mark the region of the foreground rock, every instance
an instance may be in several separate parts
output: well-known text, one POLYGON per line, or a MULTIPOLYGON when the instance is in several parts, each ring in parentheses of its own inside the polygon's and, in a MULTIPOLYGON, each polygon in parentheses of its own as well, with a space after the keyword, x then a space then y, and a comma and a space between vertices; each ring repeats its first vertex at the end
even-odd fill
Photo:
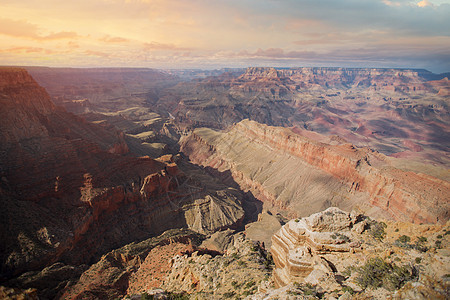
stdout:
POLYGON ((193 251, 194 247, 198 246, 203 238, 202 236, 194 232, 187 230, 171 230, 158 237, 153 238, 137 243, 133 243, 112 251, 103 256, 100 260, 83 273, 76 284, 68 287, 61 291, 59 297, 63 299, 110 299, 125 295, 128 289, 132 294, 135 290, 144 291, 160 286, 162 280, 166 272, 170 270, 169 260, 174 255, 193 251))
POLYGON ((444 299, 449 285, 446 275, 449 270, 448 265, 450 258, 448 252, 449 240, 447 234, 450 233, 449 226, 409 225, 415 233, 410 236, 405 235, 407 229, 400 223, 379 223, 360 215, 346 213, 340 209, 332 207, 326 210, 301 219, 291 220, 278 231, 273 237, 271 250, 275 264, 273 276, 275 287, 282 289, 262 291, 251 299, 263 298, 273 299, 277 292, 286 294, 311 295, 317 297, 350 299, 352 295, 377 299, 385 299, 389 297, 393 299, 444 299), (433 247, 443 248, 437 250, 433 247))
MULTIPOLYGON (((366 224, 357 216, 353 216, 343 211, 333 207, 305 218, 292 220, 282 227, 272 238, 272 245, 271 250, 276 267, 274 274, 275 285, 279 287, 298 282, 304 282, 314 272, 313 277, 319 274, 327 274, 335 266, 323 258, 327 255, 332 255, 341 252, 353 252, 360 251, 361 241, 360 235, 365 228, 366 224)), ((327 283, 332 284, 333 278, 329 278, 327 283)), ((336 280, 333 284, 337 285, 336 280)))

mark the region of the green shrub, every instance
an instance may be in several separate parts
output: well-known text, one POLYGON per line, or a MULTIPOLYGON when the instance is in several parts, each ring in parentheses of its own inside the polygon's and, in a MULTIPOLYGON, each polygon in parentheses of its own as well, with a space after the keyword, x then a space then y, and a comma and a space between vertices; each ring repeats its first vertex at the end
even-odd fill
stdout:
POLYGON ((189 295, 185 293, 179 293, 169 292, 168 295, 168 299, 171 300, 189 300, 189 295))
POLYGON ((416 256, 415 261, 418 265, 419 264, 421 263, 422 259, 423 258, 417 257, 416 256))
POLYGON ((409 266, 399 266, 389 263, 378 257, 369 259, 369 260, 366 264, 356 269, 358 275, 355 280, 358 285, 362 288, 377 288, 382 287, 391 291, 399 289, 402 286, 408 281, 415 279, 417 277, 416 270, 409 266))
POLYGON ((248 266, 246 265, 248 264, 244 261, 240 260, 237 262, 239 266, 244 267, 248 266))
POLYGON ((427 238, 422 236, 421 236, 419 237, 418 238, 418 243, 426 243, 427 242, 427 238))
POLYGON ((239 286, 237 281, 232 281, 231 284, 234 288, 238 288, 239 286))
POLYGON ((397 240, 398 241, 401 243, 406 243, 410 242, 411 238, 409 236, 404 235, 400 236, 397 240))
POLYGON ((254 286, 255 284, 255 282, 254 281, 250 281, 246 283, 244 287, 246 289, 248 289, 254 286))
POLYGON ((342 289, 342 292, 348 292, 352 295, 356 293, 355 292, 352 288, 348 286, 344 286, 342 289))
POLYGON ((273 258, 270 252, 268 252, 266 258, 265 256, 264 265, 267 270, 272 270, 274 266, 274 263, 273 258))
POLYGON ((369 234, 373 237, 378 240, 382 240, 385 236, 386 234, 385 229, 387 226, 384 222, 380 222, 372 221, 374 222, 370 225, 369 234))
POLYGON ((231 292, 227 292, 222 295, 226 298, 232 298, 236 293, 233 291, 229 291, 231 292))

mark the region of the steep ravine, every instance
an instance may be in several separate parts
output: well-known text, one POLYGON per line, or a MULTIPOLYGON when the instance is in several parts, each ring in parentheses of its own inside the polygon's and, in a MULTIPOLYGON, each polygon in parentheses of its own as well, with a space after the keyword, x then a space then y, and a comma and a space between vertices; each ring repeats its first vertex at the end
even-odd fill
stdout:
POLYGON ((88 122, 54 105, 46 91, 24 70, 19 68, 0 68, 0 206, 0 283, 24 272, 38 270, 58 261, 68 264, 92 263, 106 252, 130 242, 142 240, 159 234, 169 229, 187 227, 203 233, 240 225, 245 216, 241 205, 243 194, 220 183, 209 177, 200 182, 183 173, 170 155, 156 160, 146 157, 137 157, 129 150, 122 132, 88 122))
POLYGON ((444 222, 448 219, 450 186, 448 182, 427 175, 404 171, 392 167, 387 157, 367 148, 357 148, 350 144, 331 145, 314 141, 294 133, 290 129, 266 126, 252 121, 244 120, 223 133, 204 128, 195 130, 190 136, 184 137, 181 142, 181 150, 195 163, 214 168, 220 171, 230 170, 234 179, 242 188, 251 190, 259 200, 268 202, 281 209, 286 209, 291 215, 304 216, 333 205, 346 209, 357 207, 370 215, 418 223, 427 223, 444 222))

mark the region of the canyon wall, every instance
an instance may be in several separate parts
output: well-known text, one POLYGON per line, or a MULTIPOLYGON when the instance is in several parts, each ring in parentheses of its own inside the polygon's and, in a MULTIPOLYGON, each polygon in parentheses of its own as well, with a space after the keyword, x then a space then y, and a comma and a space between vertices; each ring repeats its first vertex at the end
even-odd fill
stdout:
POLYGON ((193 162, 214 168, 220 171, 230 170, 235 180, 245 189, 249 189, 262 201, 270 202, 276 207, 286 210, 293 215, 304 216, 333 205, 346 209, 358 207, 370 215, 421 223, 445 222, 449 219, 448 212, 450 186, 448 182, 423 174, 403 171, 393 167, 390 158, 366 148, 358 148, 350 144, 342 144, 332 145, 315 141, 295 133, 289 129, 266 126, 252 121, 244 120, 224 133, 216 132, 209 129, 197 129, 189 136, 182 139, 182 149, 193 162))
POLYGON ((25 70, 17 68, 0 68, 0 199, 2 209, 0 213, 0 239, 1 279, 13 276, 28 270, 38 269, 58 261, 73 264, 88 263, 98 258, 107 251, 133 241, 148 238, 171 228, 190 227, 202 233, 239 225, 245 216, 241 206, 242 194, 238 191, 217 183, 212 187, 192 179, 181 172, 170 156, 156 161, 148 157, 136 157, 130 151, 123 133, 111 127, 93 124, 54 105, 45 90, 37 84, 25 70))

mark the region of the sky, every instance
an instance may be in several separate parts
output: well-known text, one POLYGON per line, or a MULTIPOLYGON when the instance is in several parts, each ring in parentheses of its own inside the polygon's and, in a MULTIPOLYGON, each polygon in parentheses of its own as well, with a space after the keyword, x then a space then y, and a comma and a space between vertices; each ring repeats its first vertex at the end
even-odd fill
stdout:
POLYGON ((423 68, 436 73, 450 72, 450 0, 210 0, 0 0, 0 65, 30 65, 68 67, 147 67, 167 69, 180 68, 197 68, 210 69, 226 67, 267 66, 290 67, 313 66, 423 68))

